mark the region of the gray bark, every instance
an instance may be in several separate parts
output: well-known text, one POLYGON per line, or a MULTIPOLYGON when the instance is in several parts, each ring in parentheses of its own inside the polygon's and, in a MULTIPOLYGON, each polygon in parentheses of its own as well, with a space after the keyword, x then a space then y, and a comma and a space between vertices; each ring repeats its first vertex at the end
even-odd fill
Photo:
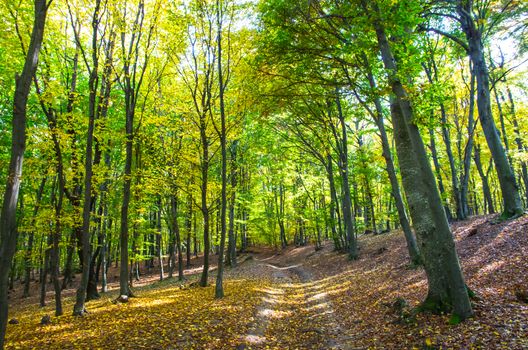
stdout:
MULTIPOLYGON (((462 320, 473 314, 467 290, 456 252, 454 242, 436 184, 436 183, 418 127, 412 123, 414 114, 411 103, 402 83, 398 78, 398 71, 394 57, 381 20, 379 8, 375 4, 371 6, 376 16, 372 20, 384 66, 387 72, 391 88, 396 98, 392 108, 392 116, 394 129, 400 136, 397 140, 398 155, 407 151, 414 161, 409 170, 414 171, 414 183, 411 187, 408 182, 404 182, 405 191, 408 197, 411 211, 421 253, 424 259, 424 266, 428 281, 428 295, 422 307, 439 311, 453 310, 462 320), (421 207, 415 207, 418 202, 421 207)), ((402 175, 409 178, 409 174, 403 175, 408 170, 400 164, 402 175)), ((369 8, 365 0, 361 1, 365 10, 369 8)))
POLYGON ((505 218, 514 217, 522 214, 524 211, 513 171, 508 161, 504 147, 501 142, 499 134, 492 115, 489 82, 489 73, 484 54, 484 48, 482 38, 482 29, 474 21, 472 17, 472 1, 466 1, 464 2, 460 1, 457 8, 460 18, 461 27, 466 37, 468 44, 468 53, 472 62, 477 84, 477 104, 478 112, 484 134, 494 162, 502 193, 504 210, 500 217, 505 218))

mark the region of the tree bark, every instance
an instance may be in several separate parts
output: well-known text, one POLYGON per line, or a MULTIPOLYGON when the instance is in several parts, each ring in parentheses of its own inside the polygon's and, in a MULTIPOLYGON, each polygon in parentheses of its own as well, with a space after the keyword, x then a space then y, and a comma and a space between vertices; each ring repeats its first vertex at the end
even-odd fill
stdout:
POLYGON ((482 39, 482 28, 473 21, 472 14, 472 2, 468 1, 459 1, 457 8, 460 18, 461 27, 468 41, 468 52, 473 65, 473 69, 476 77, 477 85, 477 104, 478 112, 482 127, 487 143, 492 155, 502 194, 504 209, 501 215, 504 219, 521 215, 524 211, 513 171, 508 161, 504 147, 501 142, 499 134, 492 115, 489 82, 489 73, 484 54, 484 49, 482 39))
POLYGON ((89 116, 86 147, 85 166, 84 195, 82 234, 82 272, 80 284, 76 293, 76 300, 73 311, 73 315, 80 316, 84 315, 86 311, 85 306, 86 293, 88 285, 90 266, 91 250, 90 235, 91 237, 90 224, 92 191, 93 159, 93 143, 97 104, 98 68, 98 58, 97 51, 98 45, 99 13, 101 0, 96 0, 95 6, 92 18, 92 67, 90 72, 89 85, 89 116))
POLYGON ((172 228, 173 234, 174 234, 176 250, 178 262, 178 278, 181 282, 184 278, 183 265, 183 256, 181 246, 181 238, 180 229, 178 221, 178 199, 176 195, 172 195, 171 198, 171 206, 172 228))
POLYGON ((17 227, 16 212, 21 181, 24 152, 26 147, 26 118, 27 102, 32 80, 37 68, 39 55, 42 43, 47 12, 50 3, 45 0, 34 0, 34 17, 32 33, 23 69, 21 75, 16 78, 16 84, 13 102, 13 108, 11 154, 6 185, 0 217, 0 349, 3 349, 8 315, 8 279, 14 254, 16 250, 17 236, 17 227))
POLYGON ((352 215, 352 207, 349 180, 348 157, 348 141, 345 118, 342 109, 339 93, 337 90, 336 100, 337 110, 341 128, 340 162, 340 167, 342 179, 343 195, 342 201, 343 201, 342 209, 345 223, 346 235, 348 246, 348 253, 349 259, 355 260, 358 257, 357 246, 354 223, 352 215))
POLYGON ((226 221, 227 201, 227 141, 226 120, 224 100, 224 93, 226 85, 222 64, 222 22, 223 13, 221 0, 216 0, 217 29, 217 47, 218 51, 217 60, 219 91, 220 114, 221 122, 220 136, 221 150, 221 197, 220 220, 220 242, 218 262, 218 269, 215 288, 215 298, 223 298, 224 294, 223 285, 224 259, 224 254, 227 231, 226 221))
MULTIPOLYGON (((462 320, 473 314, 467 290, 456 252, 453 239, 437 188, 435 178, 430 165, 418 127, 412 123, 414 114, 409 97, 398 77, 398 71, 395 60, 380 17, 381 13, 377 5, 371 4, 374 15, 372 22, 376 33, 378 45, 389 80, 392 91, 396 97, 392 110, 393 127, 400 136, 397 140, 398 152, 409 152, 415 166, 410 168, 415 170, 414 185, 410 186, 404 182, 405 190, 408 197, 415 198, 409 202, 412 215, 428 281, 428 295, 422 307, 436 311, 453 311, 462 320), (415 207, 416 203, 420 203, 420 207, 415 207)), ((367 12, 369 8, 366 1, 362 0, 363 7, 367 12)), ((400 165, 402 176, 406 169, 400 165)))
POLYGON ((474 148, 474 161, 481 180, 484 197, 488 213, 491 214, 496 212, 494 206, 490 188, 489 186, 488 177, 486 173, 483 169, 480 156, 480 145, 476 145, 474 148))
POLYGON ((231 155, 231 195, 229 201, 229 218, 228 241, 228 262, 231 267, 236 267, 237 265, 236 243, 235 226, 235 211, 236 199, 237 177, 237 151, 238 141, 236 140, 232 142, 230 151, 231 155))

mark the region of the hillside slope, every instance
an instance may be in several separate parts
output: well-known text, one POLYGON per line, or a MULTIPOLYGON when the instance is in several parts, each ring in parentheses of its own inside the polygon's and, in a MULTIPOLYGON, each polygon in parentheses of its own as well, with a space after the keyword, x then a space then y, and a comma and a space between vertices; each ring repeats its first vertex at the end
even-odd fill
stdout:
MULTIPOLYGON (((14 293, 12 299, 13 308, 10 316, 20 323, 8 325, 7 349, 312 349, 528 349, 528 304, 520 300, 528 285, 526 270, 528 250, 527 237, 528 217, 493 225, 490 217, 479 217, 452 225, 457 247, 468 284, 478 297, 474 302, 475 317, 457 325, 449 325, 447 316, 420 314, 414 318, 408 312, 425 297, 426 283, 423 271, 408 267, 404 238, 399 231, 374 236, 370 235, 360 237, 360 260, 348 261, 345 255, 336 253, 329 242, 317 253, 311 246, 289 248, 280 253, 268 248, 255 249, 248 255, 241 256, 242 265, 227 272, 226 299, 215 301, 213 287, 200 288, 193 285, 199 269, 196 261, 184 284, 173 279, 144 285, 136 290, 138 297, 125 304, 115 304, 116 291, 109 292, 102 299, 88 303, 89 315, 81 319, 68 315, 51 318, 51 325, 39 325, 42 315, 53 314, 52 306, 40 309, 36 303, 22 306, 14 293)), ((65 310, 69 310, 73 301, 70 296, 66 300, 65 310)), ((153 281, 157 273, 153 271, 144 281, 153 281)))

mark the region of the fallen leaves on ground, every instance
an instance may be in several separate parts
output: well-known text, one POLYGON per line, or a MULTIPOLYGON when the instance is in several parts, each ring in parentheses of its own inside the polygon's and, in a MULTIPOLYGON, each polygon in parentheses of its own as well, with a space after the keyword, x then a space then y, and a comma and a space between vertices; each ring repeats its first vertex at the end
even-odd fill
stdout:
MULTIPOLYGON (((415 319, 403 319, 394 310, 398 307, 411 309, 426 297, 427 285, 423 270, 409 267, 404 237, 400 231, 360 237, 360 260, 348 261, 345 255, 334 252, 329 243, 322 251, 314 252, 313 247, 289 248, 276 256, 271 249, 257 249, 251 259, 238 267, 227 271, 224 300, 214 300, 214 286, 180 289, 180 284, 172 279, 137 289, 138 298, 132 298, 127 304, 113 304, 116 291, 88 304, 89 314, 81 318, 70 316, 52 317, 52 325, 39 325, 42 315, 54 313, 50 306, 40 310, 35 303, 28 304, 16 303, 10 315, 20 322, 8 325, 6 349, 301 349, 528 349, 528 304, 522 301, 522 294, 527 285, 528 243, 527 237, 528 217, 492 225, 493 217, 484 216, 453 224, 452 228, 467 284, 479 296, 474 302, 475 316, 457 325, 449 325, 449 315, 418 314, 415 319)), ((73 300, 68 297, 63 308, 70 312, 73 300)))
MULTIPOLYGON (((221 300, 214 300, 214 287, 181 289, 178 282, 171 280, 137 291, 138 297, 129 299, 128 303, 113 303, 114 294, 86 304, 89 312, 84 318, 67 315, 52 318, 52 325, 40 326, 40 319, 45 314, 53 314, 52 306, 40 309, 35 305, 24 307, 14 311, 11 315, 19 320, 19 325, 8 325, 6 349, 232 349, 240 343, 239 335, 246 332, 252 321, 254 309, 261 300, 261 293, 257 290, 267 283, 262 280, 228 280, 225 285, 226 297, 221 300)), ((66 312, 71 311, 73 299, 68 299, 64 306, 66 312)))

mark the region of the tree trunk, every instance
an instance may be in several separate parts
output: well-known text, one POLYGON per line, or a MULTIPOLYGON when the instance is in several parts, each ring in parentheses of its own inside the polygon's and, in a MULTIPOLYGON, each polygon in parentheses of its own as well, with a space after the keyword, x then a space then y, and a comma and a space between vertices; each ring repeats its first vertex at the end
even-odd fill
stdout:
POLYGON ((188 209, 186 217, 186 266, 188 270, 191 266, 191 243, 192 227, 193 205, 192 198, 192 194, 189 194, 188 203, 187 202, 188 209))
MULTIPOLYGON (((397 103, 393 103, 392 116, 395 132, 399 134, 397 141, 398 153, 408 152, 414 163, 409 170, 415 172, 413 185, 409 186, 409 172, 404 176, 408 178, 404 185, 409 200, 411 212, 424 263, 429 288, 427 298, 422 307, 436 311, 452 310, 463 320, 473 314, 467 290, 456 252, 453 239, 432 171, 418 127, 412 123, 414 115, 408 95, 398 77, 398 72, 393 54, 382 23, 380 17, 380 11, 376 4, 372 4, 375 15, 372 19, 384 66, 387 72, 391 88, 396 97, 397 103), (418 202, 421 207, 414 207, 418 202)), ((363 8, 368 11, 367 2, 362 0, 363 8)), ((408 170, 400 164, 402 174, 408 170)))
MULTIPOLYGON (((379 131, 379 135, 382 146, 382 155, 385 160, 387 173, 391 186, 391 194, 395 201, 396 208, 398 213, 399 222, 402 228, 404 234, 411 263, 415 265, 421 265, 423 262, 405 210, 405 205, 402 197, 395 167, 391 152, 390 144, 388 138, 385 127, 383 115, 383 109, 380 98, 376 97, 374 101, 376 113, 373 117, 379 131)), ((375 91, 377 88, 374 77, 369 66, 368 76, 370 87, 375 91)), ((365 60, 367 64, 369 63, 365 60)))
POLYGON ((179 225, 178 220, 178 199, 176 195, 171 195, 171 204, 172 230, 174 235, 175 241, 176 250, 178 261, 178 278, 181 282, 184 278, 183 265, 183 258, 181 246, 181 237, 179 225))
POLYGON ((471 76, 469 96, 469 106, 467 128, 468 134, 468 138, 466 146, 464 150, 463 167, 463 171, 460 182, 460 192, 464 218, 466 218, 470 215, 468 201, 468 189, 471 166, 471 157, 473 153, 475 125, 474 119, 475 91, 475 76, 471 68, 471 76))
POLYGON ((354 223, 353 224, 351 197, 349 182, 348 155, 348 140, 345 119, 342 111, 339 93, 337 90, 336 102, 341 129, 340 161, 340 167, 342 179, 343 195, 342 202, 343 200, 343 206, 342 206, 345 225, 349 259, 355 260, 358 257, 357 246, 354 223))
POLYGON ((33 249, 34 239, 34 229, 37 215, 40 208, 40 204, 44 190, 47 179, 46 175, 41 181, 40 185, 37 191, 35 208, 34 209, 31 224, 31 230, 28 236, 28 243, 24 260, 25 275, 24 280, 24 285, 23 298, 29 297, 30 283, 31 279, 32 261, 31 257, 33 249))
POLYGON ((96 0, 92 20, 92 59, 93 65, 91 69, 89 81, 89 118, 87 136, 85 163, 84 196, 82 234, 82 270, 81 281, 77 290, 76 296, 76 300, 73 311, 73 315, 82 316, 86 312, 85 305, 85 300, 88 284, 90 265, 91 252, 90 237, 90 222, 92 189, 93 161, 93 143, 97 104, 98 68, 98 58, 97 51, 98 43, 99 15, 101 0, 96 0))
POLYGON ((17 227, 16 212, 21 181, 24 152, 26 147, 26 114, 28 97, 33 76, 36 71, 40 50, 42 43, 48 4, 46 0, 34 0, 34 20, 30 43, 21 75, 16 78, 16 84, 13 102, 13 109, 11 154, 0 219, 0 349, 3 349, 8 315, 8 281, 13 257, 16 251, 17 235, 17 227))
POLYGON ((209 154, 208 147, 209 141, 206 135, 205 124, 205 116, 201 115, 201 130, 200 130, 202 145, 202 162, 201 166, 202 168, 201 201, 201 209, 203 217, 203 236, 204 240, 203 244, 204 258, 204 263, 200 281, 200 286, 205 287, 208 283, 210 240, 209 224, 210 226, 209 210, 207 202, 208 174, 209 168, 209 154))
POLYGON ((471 6, 471 2, 460 2, 457 8, 461 19, 460 23, 468 41, 469 55, 472 61, 477 83, 477 104, 478 112, 484 134, 494 162, 502 193, 503 203, 504 209, 501 218, 508 218, 520 215, 524 212, 520 198, 519 191, 513 171, 509 163, 496 126, 492 116, 489 83, 489 74, 484 55, 481 26, 475 24, 471 16, 472 11, 471 6))
POLYGON ((476 145, 474 149, 474 161, 478 172, 481 179, 482 187, 485 201, 488 212, 491 214, 496 212, 494 206, 490 188, 489 186, 488 177, 486 173, 484 172, 480 156, 480 145, 476 145))
POLYGON ((231 155, 231 196, 229 200, 229 218, 228 241, 228 262, 231 267, 236 267, 237 265, 236 243, 235 226, 235 208, 236 202, 237 172, 237 157, 236 159, 238 142, 236 140, 232 142, 230 151, 231 155))
POLYGON ((159 267, 160 271, 158 272, 160 273, 159 277, 160 281, 163 281, 164 277, 163 255, 162 242, 162 233, 161 210, 161 198, 159 198, 158 202, 158 206, 156 216, 156 232, 157 230, 156 241, 157 252, 159 267))
MULTIPOLYGON (((46 237, 47 242, 44 251, 44 260, 41 269, 39 278, 40 282, 40 298, 39 303, 41 307, 46 306, 46 299, 47 279, 50 263, 50 248, 49 248, 52 244, 52 238, 51 234, 46 237)), ((44 238, 41 239, 44 241, 44 238)))
POLYGON ((224 253, 227 230, 226 222, 227 200, 227 149, 226 140, 227 136, 226 125, 226 119, 224 101, 224 92, 226 84, 223 77, 222 56, 222 0, 216 0, 217 30, 218 31, 217 38, 218 51, 217 60, 218 68, 219 98, 220 108, 221 128, 220 132, 221 154, 222 159, 221 164, 221 186, 220 231, 220 242, 218 262, 218 268, 215 289, 215 298, 223 298, 224 294, 223 285, 224 259, 224 253))
MULTIPOLYGON (((515 142, 517 146, 517 150, 522 153, 523 152, 527 152, 528 150, 523 143, 519 127, 519 123, 517 117, 514 100, 510 89, 508 87, 507 91, 510 104, 510 112, 514 128, 515 138, 515 142)), ((528 206, 528 171, 527 164, 526 160, 521 160, 521 176, 524 184, 525 196, 525 202, 528 206)))

